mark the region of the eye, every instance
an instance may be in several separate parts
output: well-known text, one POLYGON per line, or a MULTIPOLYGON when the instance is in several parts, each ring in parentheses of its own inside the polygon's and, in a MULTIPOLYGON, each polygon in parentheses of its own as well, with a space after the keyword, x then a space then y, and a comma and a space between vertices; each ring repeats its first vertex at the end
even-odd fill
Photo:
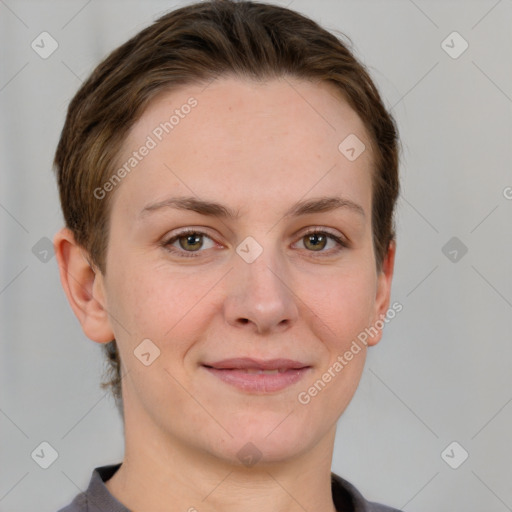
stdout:
POLYGON ((302 236, 301 239, 306 247, 312 250, 307 252, 316 252, 321 253, 336 254, 344 248, 348 247, 348 244, 339 236, 324 230, 316 229, 309 231, 302 236), (334 251, 326 251, 322 250, 327 246, 328 241, 334 242, 335 246, 334 251))
MULTIPOLYGON (((166 249, 173 253, 179 253, 179 256, 188 257, 196 257, 195 253, 200 252, 200 250, 204 245, 203 238, 205 237, 214 242, 211 238, 203 232, 189 229, 177 234, 162 244, 166 249), (173 246, 178 243, 181 250, 180 250, 173 246)), ((213 245, 210 247, 205 247, 210 249, 213 245)))

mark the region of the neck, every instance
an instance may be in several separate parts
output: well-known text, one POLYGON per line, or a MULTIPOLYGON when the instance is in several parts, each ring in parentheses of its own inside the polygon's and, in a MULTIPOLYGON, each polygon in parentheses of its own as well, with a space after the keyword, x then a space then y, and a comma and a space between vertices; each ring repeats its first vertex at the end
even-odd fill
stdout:
POLYGON ((105 483, 109 492, 130 510, 144 511, 173 510, 206 512, 210 511, 239 512, 242 503, 245 512, 303 512, 308 509, 322 512, 336 512, 333 502, 330 476, 336 424, 331 427, 323 438, 312 448, 283 460, 267 460, 263 453, 260 460, 252 466, 246 466, 235 458, 220 458, 217 454, 187 443, 146 423, 137 414, 137 421, 133 422, 126 416, 125 441, 125 456, 122 465, 112 478, 105 483))

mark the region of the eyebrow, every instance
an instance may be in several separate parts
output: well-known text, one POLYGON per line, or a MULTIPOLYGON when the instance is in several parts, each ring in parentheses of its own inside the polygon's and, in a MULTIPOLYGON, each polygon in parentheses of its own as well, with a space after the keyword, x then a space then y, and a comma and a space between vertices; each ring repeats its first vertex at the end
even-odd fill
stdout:
MULTIPOLYGON (((226 219, 238 219, 240 216, 239 211, 236 211, 217 202, 205 200, 192 196, 188 197, 173 197, 154 203, 149 204, 143 208, 139 215, 140 219, 151 212, 165 208, 170 208, 196 212, 202 215, 216 217, 226 219)), ((331 211, 342 208, 351 210, 365 217, 365 211, 360 205, 348 199, 340 197, 321 197, 315 199, 300 201, 291 206, 284 214, 284 217, 297 217, 302 215, 318 213, 331 211)))

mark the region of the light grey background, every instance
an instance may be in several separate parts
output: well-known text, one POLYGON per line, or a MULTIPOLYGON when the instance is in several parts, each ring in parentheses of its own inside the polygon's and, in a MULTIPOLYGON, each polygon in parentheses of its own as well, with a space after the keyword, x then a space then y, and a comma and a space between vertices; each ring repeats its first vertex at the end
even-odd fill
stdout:
MULTIPOLYGON (((313 17, 328 29, 342 31, 353 40, 356 54, 367 66, 398 123, 404 149, 401 166, 403 194, 398 211, 398 252, 392 300, 403 303, 403 311, 386 327, 382 343, 370 349, 366 369, 354 399, 340 421, 332 469, 355 484, 367 497, 412 512, 500 512, 512 509, 512 264, 512 177, 510 159, 512 136, 512 1, 342 0, 273 0, 313 17), (452 469, 440 455, 451 442, 457 441, 470 455, 458 469, 452 469), (455 30, 470 44, 467 50, 454 60, 440 44, 455 30), (454 263, 441 250, 454 235, 469 249, 454 263)), ((1 334, 0 409, 0 511, 5 512, 54 512, 87 486, 93 467, 122 461, 123 449, 122 426, 112 399, 99 388, 103 364, 99 346, 85 337, 61 289, 55 257, 44 264, 31 250, 42 237, 51 238, 63 223, 51 163, 69 101, 83 80, 104 56, 166 11, 182 3, 171 1, 42 1, 0 0, 0 117, 1 334), (30 454, 45 440, 58 451, 58 458, 46 471, 36 464, 30 454), (48 31, 60 46, 48 59, 42 59, 30 46, 42 31, 48 31)), ((460 455, 460 448, 448 452, 453 463, 460 455)), ((447 43, 457 49, 462 41, 451 38, 447 43)))

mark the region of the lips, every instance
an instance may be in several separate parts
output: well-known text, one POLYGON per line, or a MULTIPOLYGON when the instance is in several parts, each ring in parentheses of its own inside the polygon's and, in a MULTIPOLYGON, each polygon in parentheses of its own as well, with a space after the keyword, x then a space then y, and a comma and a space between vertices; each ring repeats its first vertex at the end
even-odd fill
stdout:
POLYGON ((311 366, 307 365, 298 361, 287 359, 259 360, 248 358, 234 358, 201 365, 211 374, 225 383, 235 387, 244 392, 261 394, 277 392, 295 384, 311 371, 311 366))
POLYGON ((293 369, 300 369, 309 367, 309 365, 294 360, 286 359, 259 360, 251 358, 232 358, 210 363, 206 363, 203 365, 214 369, 229 370, 246 370, 250 373, 267 372, 284 372, 293 369))

